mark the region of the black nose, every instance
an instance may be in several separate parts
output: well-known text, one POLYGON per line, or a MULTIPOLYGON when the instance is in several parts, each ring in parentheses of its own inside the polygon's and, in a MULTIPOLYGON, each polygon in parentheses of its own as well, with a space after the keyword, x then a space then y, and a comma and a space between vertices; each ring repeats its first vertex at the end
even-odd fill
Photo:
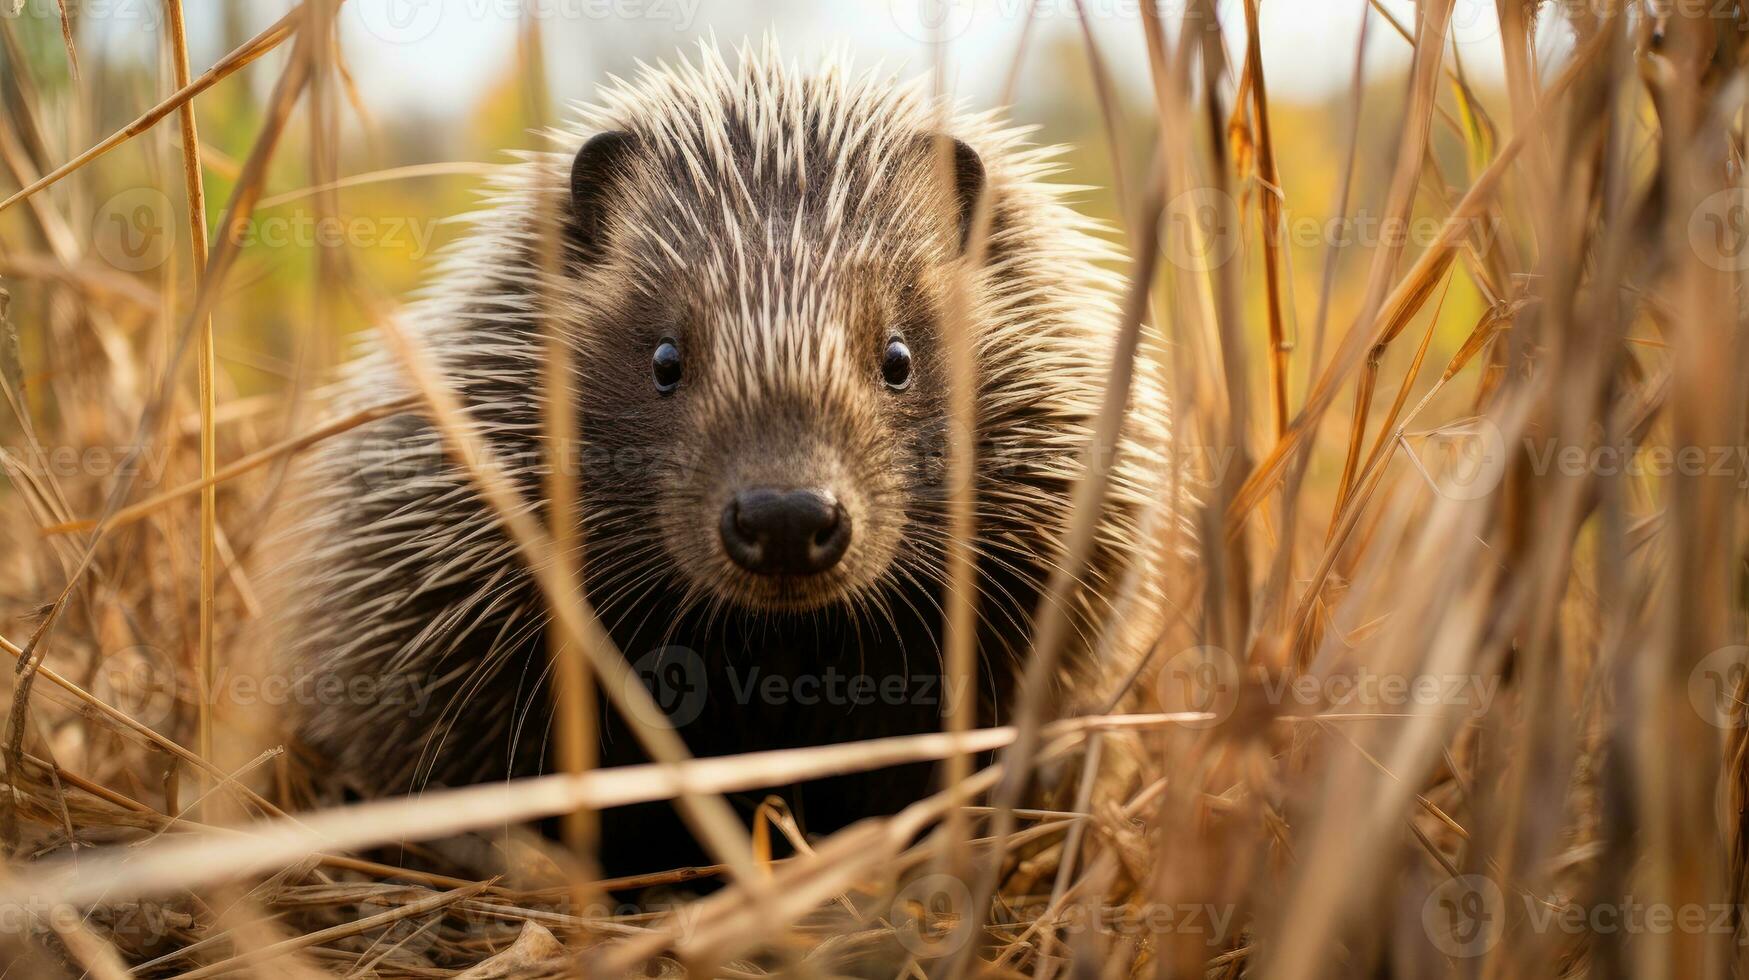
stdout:
POLYGON ((724 508, 719 528, 726 553, 740 566, 757 574, 784 575, 806 575, 824 572, 834 566, 845 554, 851 538, 851 519, 830 493, 820 489, 782 490, 762 488, 739 492, 724 508))

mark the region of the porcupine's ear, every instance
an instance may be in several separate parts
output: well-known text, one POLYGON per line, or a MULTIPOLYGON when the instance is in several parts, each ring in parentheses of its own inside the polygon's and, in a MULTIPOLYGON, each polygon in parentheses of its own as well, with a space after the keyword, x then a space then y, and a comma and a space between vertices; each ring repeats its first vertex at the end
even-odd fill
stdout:
POLYGON ((963 141, 945 134, 926 135, 922 141, 929 153, 926 159, 932 167, 941 167, 942 142, 947 142, 951 149, 951 172, 949 176, 958 210, 959 243, 962 254, 969 249, 972 228, 978 202, 985 189, 986 179, 985 168, 977 152, 963 141))
POLYGON ((635 146, 635 138, 629 133, 621 131, 607 131, 593 136, 580 148, 573 162, 571 173, 572 223, 574 237, 579 249, 586 258, 592 258, 599 254, 605 243, 609 197, 616 181, 623 176, 635 146))

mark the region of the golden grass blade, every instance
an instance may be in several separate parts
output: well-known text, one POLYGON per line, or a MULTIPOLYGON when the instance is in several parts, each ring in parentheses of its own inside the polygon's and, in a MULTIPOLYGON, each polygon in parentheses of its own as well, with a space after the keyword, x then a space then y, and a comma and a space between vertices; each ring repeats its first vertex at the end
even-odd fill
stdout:
POLYGON ((84 922, 76 909, 62 905, 52 910, 49 919, 51 927, 72 954, 79 965, 84 967, 88 975, 96 980, 127 980, 132 976, 111 944, 94 933, 84 922))
POLYGON ((1262 61, 1262 46, 1260 38, 1258 0, 1245 0, 1244 10, 1247 44, 1244 74, 1251 99, 1252 126, 1257 150, 1257 176, 1260 183, 1260 210, 1265 268, 1265 293, 1268 314, 1270 401, 1274 438, 1279 440, 1288 426, 1288 343, 1283 326, 1281 252, 1282 187, 1269 120, 1269 105, 1262 61))
MULTIPOLYGON (((1373 397, 1380 366, 1389 344, 1387 339, 1369 353, 1356 393, 1354 412, 1350 424, 1348 448, 1336 494, 1335 510, 1332 515, 1328 535, 1333 537, 1342 512, 1350 497, 1371 410, 1373 397)), ((1417 374, 1438 322, 1444 294, 1429 321, 1429 325, 1389 414, 1374 442, 1372 452, 1376 456, 1385 442, 1385 431, 1391 428, 1417 374)), ((1449 291, 1449 278, 1445 287, 1449 291)))
MULTIPOLYGON (((1310 453, 1299 455, 1286 472, 1281 496, 1280 541, 1270 572, 1262 607, 1277 630, 1285 630, 1289 581, 1293 572, 1302 487, 1311 458, 1310 453)), ((1348 105, 1348 131, 1333 212, 1342 221, 1348 220, 1355 165, 1358 157, 1360 127, 1365 91, 1365 50, 1370 33, 1372 0, 1360 0, 1361 19, 1352 66, 1348 105)), ((1322 368, 1330 308, 1336 283, 1337 264, 1343 250, 1339 245, 1327 248, 1314 323, 1310 353, 1305 365, 1305 376, 1308 390, 1322 368)))
MULTIPOLYGON (((30 215, 56 259, 64 268, 74 265, 78 250, 76 237, 62 215, 43 202, 33 200, 29 209, 30 215)), ((10 118, 0 116, 0 154, 14 178, 21 184, 31 182, 35 177, 33 166, 10 118)))
MULTIPOLYGON (((210 315, 200 321, 197 360, 199 393, 201 486, 199 540, 199 610, 197 688, 200 693, 198 724, 198 751, 205 759, 213 757, 213 688, 216 671, 214 644, 214 599, 216 575, 217 473, 215 374, 217 370, 213 320, 210 315)), ((200 144, 192 99, 178 109, 191 250, 197 291, 208 261, 207 221, 200 144)), ((175 86, 181 91, 192 84, 188 54, 185 19, 181 0, 167 0, 175 86)))
MULTIPOLYGON (((1205 504, 1209 514, 1221 513, 1222 501, 1230 500, 1254 465, 1251 394, 1247 368, 1245 335, 1236 264, 1230 261, 1216 263, 1212 272, 1214 347, 1224 385, 1224 405, 1214 396, 1198 399, 1200 407, 1213 418, 1225 415, 1211 432, 1208 442, 1231 453, 1232 460, 1205 504)), ((1209 185, 1218 201, 1236 201, 1221 86, 1228 70, 1225 38, 1214 0, 1199 0, 1188 9, 1180 31, 1178 97, 1189 106, 1195 86, 1188 70, 1193 58, 1201 67, 1202 118, 1211 155, 1209 185)), ((1218 536, 1203 533, 1207 567, 1204 599, 1213 637, 1227 649, 1245 649, 1251 620, 1250 555, 1236 535, 1222 548, 1218 536)), ((1194 126, 1194 119, 1180 119, 1182 126, 1194 126)), ((1213 241, 1220 241, 1223 233, 1217 231, 1213 241)), ((1224 234, 1238 237, 1235 229, 1224 234)))
MULTIPOLYGON (((1427 707, 1395 731, 1392 751, 1382 758, 1383 768, 1397 777, 1381 779, 1364 759, 1342 759, 1328 781, 1317 824, 1285 900, 1294 913, 1279 918, 1279 945, 1272 946, 1266 961, 1257 965, 1261 975, 1276 980, 1302 980, 1321 975, 1317 953, 1356 902, 1376 885, 1376 878, 1387 870, 1369 843, 1399 821, 1415 795, 1408 787, 1419 784, 1456 720, 1453 708, 1427 707)), ((1467 551, 1477 547, 1474 536, 1463 533, 1474 526, 1481 509, 1445 501, 1434 513, 1415 558, 1415 567, 1436 574, 1444 560, 1446 594, 1463 596, 1454 608, 1474 614, 1486 600, 1496 575, 1486 574, 1467 584, 1448 580, 1460 563, 1453 560, 1452 543, 1467 551)), ((1426 650, 1424 670, 1437 674, 1464 674, 1485 617, 1474 615, 1439 620, 1446 628, 1435 630, 1407 608, 1395 631, 1416 650, 1426 650)), ((1432 589, 1420 591, 1414 600, 1418 605, 1440 595, 1432 589)))
MULTIPOLYGON (((66 693, 88 709, 88 716, 155 748, 166 755, 214 778, 222 785, 230 785, 240 797, 262 812, 274 816, 285 817, 285 812, 246 785, 230 783, 227 773, 208 760, 192 752, 94 695, 81 686, 39 662, 31 676, 39 676, 66 693)), ((25 649, 0 636, 0 650, 22 665, 26 655, 25 649)), ((53 770, 59 776, 64 772, 57 767, 53 770)))
POLYGON ((299 950, 317 946, 335 939, 358 935, 402 920, 441 910, 482 893, 491 883, 477 883, 429 897, 376 915, 287 939, 268 947, 254 950, 180 975, 180 980, 203 980, 272 961, 299 950))
MULTIPOLYGON (((1069 620, 1070 597, 1093 551, 1098 523, 1115 462, 1118 439, 1130 393, 1151 284, 1159 256, 1158 227, 1165 204, 1159 160, 1142 194, 1137 213, 1137 247, 1111 360, 1104 400, 1083 458, 1082 475, 1076 484, 1067 539, 1036 612, 1032 647, 1017 696, 1015 713, 1017 738, 1003 753, 1005 775, 993 798, 997 810, 990 836, 1001 842, 1013 831, 1013 811, 1028 780, 1044 722, 1048 695, 1071 624, 1069 620)), ((972 920, 981 921, 995 888, 1000 860, 987 863, 973 892, 972 920)))
MULTIPOLYGON (((405 976, 700 974, 1095 977, 1140 975, 1316 980, 1352 975, 1713 977, 1749 970, 1739 911, 1749 893, 1749 737, 1744 731, 1749 370, 1743 311, 1743 38, 1712 14, 1611 1, 1593 10, 1501 6, 1502 81, 1467 72, 1460 10, 1365 1, 1356 49, 1309 54, 1350 74, 1346 107, 1295 86, 1260 40, 1312 15, 1282 4, 1190 2, 1170 31, 1153 3, 1137 9, 1151 93, 1100 50, 1133 26, 1077 0, 1081 34, 1033 51, 1036 3, 1007 66, 978 43, 931 50, 941 96, 957 70, 1016 94, 1025 58, 1088 59, 1092 76, 1021 91, 1014 123, 1042 122, 1065 167, 1116 173, 1077 202, 1120 215, 1134 254, 1153 231, 1135 216, 1158 183, 1167 264, 1122 300, 1149 321, 1140 349, 1171 402, 1172 438, 1144 450, 1162 485, 1112 487, 1157 570, 1091 586, 1114 622, 1164 621, 1146 654, 1121 670, 1108 635, 1089 635, 1098 690, 1051 691, 1010 729, 974 729, 979 616, 1005 613, 975 573, 981 480, 962 452, 974 375, 942 338, 943 417, 959 431, 945 470, 956 587, 940 594, 954 698, 944 734, 598 771, 564 760, 556 776, 324 809, 328 787, 277 716, 259 724, 228 686, 202 737, 195 671, 225 671, 261 607, 254 589, 283 558, 264 529, 299 498, 288 466, 311 446, 384 416, 427 413, 542 589, 555 666, 638 687, 584 599, 568 471, 510 486, 459 396, 383 291, 411 271, 401 255, 239 250, 233 236, 266 206, 340 219, 340 197, 441 216, 485 165, 428 160, 401 113, 369 120, 374 83, 347 75, 329 0, 312 0, 229 58, 290 57, 269 92, 183 71, 199 8, 165 7, 157 108, 143 116, 113 89, 154 66, 107 46, 69 86, 52 20, 0 17, 0 171, 16 181, 0 236, 15 332, 0 322, 0 389, 12 439, 0 451, 0 635, 15 664, 11 726, 0 745, 10 862, 0 876, 0 914, 22 910, 26 929, 0 934, 11 974, 405 976), (603 881, 535 825, 602 806, 710 799, 685 818, 713 854, 742 846, 740 823, 711 801, 884 766, 931 766, 947 776, 931 797, 821 839, 802 809, 761 806, 749 859, 603 881), (161 188, 177 169, 191 198, 201 175, 238 183, 189 299, 186 250, 139 274, 113 264, 90 207, 123 186, 161 188), (418 376, 407 399, 304 421, 304 401, 339 360, 341 331, 373 319, 418 376), (1296 297, 1314 197, 1343 231, 1410 216, 1406 248, 1325 242, 1318 308, 1300 344, 1296 297), (1435 919, 1495 889, 1502 932, 1482 955, 1453 954, 1435 919), (1652 932, 1626 910, 1726 909, 1717 927, 1652 932), (1476 694, 1387 703, 1365 682, 1452 680, 1476 694), (212 145, 262 137, 237 158, 155 122, 191 115, 196 89, 212 145), (706 898, 620 909, 604 890, 685 895, 703 878, 729 879, 706 898), (1361 61, 1381 28, 1415 45, 1408 70, 1361 61), (194 350, 241 366, 208 374, 202 404, 180 362, 194 350), (1070 697, 1139 713, 1044 724, 1070 697), (52 174, 128 141, 107 120, 147 119, 146 143, 52 174), (214 310, 238 319, 239 350, 204 344, 214 310), (1199 668, 1225 661, 1205 712, 1185 655, 1199 668), (1253 187, 1261 194, 1262 256, 1242 234, 1253 187), (129 910, 163 908, 164 925, 142 944, 129 910), (194 500, 216 495, 231 520, 195 519, 194 500), (1620 929, 1549 927, 1619 911, 1620 929), (1175 517, 1163 504, 1193 490, 1209 504, 1175 517), (949 888, 925 901, 911 888, 945 873, 949 888), (1480 487, 1462 485, 1464 462, 1491 464, 1480 487), (300 100, 309 129, 281 135, 300 100), (295 189, 266 196, 268 169, 295 189), (194 447, 224 439, 203 469, 194 447), (1009 795, 1031 780, 1050 798, 1009 795)), ((507 65, 454 134, 476 160, 547 111, 544 20, 524 10, 507 65)), ((567 457, 566 357, 546 319, 542 439, 567 457)), ((979 208, 965 267, 989 264, 989 213, 979 208)), ((977 298, 956 280, 940 314, 951 328, 977 298)), ((641 42, 601 21, 614 55, 641 42)), ((1051 571, 1075 579, 1073 549, 1051 571)))
MULTIPOLYGON (((579 383, 568 324, 561 314, 556 285, 563 275, 564 233, 558 216, 565 212, 565 202, 554 199, 540 208, 538 259, 541 276, 538 296, 545 352, 543 431, 549 471, 544 486, 548 517, 546 531, 550 538, 550 556, 566 601, 583 595, 584 571, 580 476, 574 463, 584 457, 576 389, 579 383)), ((569 647, 571 638, 557 632, 548 636, 548 656, 553 668, 556 722, 556 753, 561 771, 576 775, 596 767, 598 760, 595 680, 583 655, 569 647)), ((547 129, 547 97, 540 23, 531 11, 524 16, 519 33, 523 69, 520 85, 528 121, 535 132, 547 129)), ((563 815, 563 839, 571 854, 587 865, 594 863, 598 836, 596 819, 588 809, 579 808, 563 815)))
POLYGON ((72 19, 69 13, 67 0, 56 0, 62 42, 67 58, 70 78, 75 82, 80 80, 79 62, 76 49, 72 19))
POLYGON ((1119 101, 1112 78, 1094 36, 1084 0, 1076 0, 1076 17, 1094 86, 1095 98, 1101 113, 1102 131, 1106 141, 1109 161, 1112 171, 1112 192, 1119 213, 1127 216, 1130 212, 1129 182, 1125 175, 1125 161, 1128 155, 1122 138, 1119 101))
MULTIPOLYGON (((1398 425, 1381 429, 1359 481, 1362 489, 1350 495, 1348 505, 1335 514, 1322 556, 1303 593, 1289 635, 1295 639, 1289 649, 1298 649, 1298 640, 1307 636, 1307 625, 1327 579, 1343 547, 1358 525, 1365 505, 1382 480, 1390 453, 1402 444, 1409 425, 1481 347, 1482 341, 1476 338, 1493 336, 1504 319, 1499 311, 1490 311, 1472 332, 1471 339, 1457 352, 1440 377, 1398 425)), ((1399 404, 1407 388, 1407 383, 1399 394, 1399 404)), ((1392 417, 1396 416, 1397 406, 1393 406, 1392 417)))
POLYGON ((501 167, 493 164, 458 161, 409 165, 350 175, 327 182, 277 194, 263 199, 257 206, 258 210, 265 210, 332 191, 419 178, 450 176, 484 177, 498 171, 501 167))
POLYGON ((37 179, 0 202, 0 213, 59 181, 151 127, 212 86, 277 47, 294 33, 293 29, 303 15, 303 8, 299 6, 218 62, 197 78, 123 128, 66 163, 37 179))
MULTIPOLYGON (((971 332, 970 285, 966 278, 985 264, 993 221, 992 194, 982 193, 975 203, 963 261, 949 280, 942 322, 958 326, 943 332, 949 379, 949 424, 947 428, 948 487, 947 542, 943 574, 946 591, 942 642, 943 660, 954 694, 943 707, 943 725, 949 733, 964 734, 977 724, 977 637, 979 621, 976 554, 977 516, 976 428, 978 407, 975 352, 971 332)), ((1037 11, 1037 3, 1029 3, 999 102, 1010 103, 1031 38, 1037 11)), ((948 95, 943 89, 947 79, 947 38, 935 37, 935 96, 940 106, 939 132, 947 133, 948 95)), ((950 814, 950 827, 942 837, 943 859, 957 871, 963 871, 963 856, 956 846, 967 834, 957 809, 950 814)), ((943 782, 950 787, 961 786, 973 771, 971 755, 949 756, 943 768, 943 782)), ((952 144, 942 138, 937 148, 937 179, 952 182, 952 144)))
MULTIPOLYGON (((1417 297, 1424 298, 1437 274, 1451 260, 1452 251, 1467 234, 1471 223, 1484 214, 1501 181, 1525 143, 1526 137, 1521 131, 1502 147, 1499 154, 1471 187, 1448 218, 1436 240, 1421 255, 1387 298, 1351 329, 1283 439, 1261 461, 1227 509, 1229 534, 1237 534, 1245 519, 1279 477, 1288 457, 1301 448, 1334 397, 1343 379, 1357 367, 1365 351, 1407 320, 1417 297)), ((1533 122, 1545 121, 1562 94, 1606 45, 1595 39, 1580 49, 1549 86, 1533 122)))
MULTIPOLYGON (((259 450, 224 466, 209 477, 164 492, 117 511, 101 524, 106 533, 137 521, 160 510, 172 502, 230 480, 306 449, 339 434, 370 422, 406 412, 417 404, 417 398, 410 396, 363 409, 319 426, 304 434, 259 450)), ((78 533, 98 529, 99 521, 95 519, 82 519, 45 527, 41 533, 48 535, 78 533)))
MULTIPOLYGON (((132 853, 93 855, 59 866, 43 865, 0 886, 0 901, 22 901, 34 892, 77 905, 109 898, 193 887, 299 861, 320 852, 358 850, 405 839, 434 839, 471 829, 550 816, 583 806, 598 809, 680 797, 687 794, 733 792, 909 763, 942 759, 956 752, 982 752, 1013 743, 1014 728, 977 729, 966 734, 936 733, 694 760, 675 764, 648 764, 599 769, 574 776, 561 774, 448 790, 432 790, 421 796, 364 803, 222 831, 177 836, 132 853)), ((1054 738, 1098 729, 1150 728, 1204 719, 1207 715, 1178 713, 1076 719, 1050 727, 1054 738)))
MULTIPOLYGON (((442 382, 422 348, 400 324, 395 313, 380 303, 373 308, 373 319, 426 404, 453 457, 465 467, 473 483, 498 516, 508 535, 517 545, 546 598, 567 650, 580 652, 588 658, 607 695, 653 759, 668 765, 690 759, 690 753, 598 620, 588 602, 553 559, 551 538, 530 516, 519 495, 483 443, 464 421, 464 413, 455 395, 442 382)), ((721 796, 687 790, 677 800, 679 811, 715 859, 734 868, 738 880, 755 884, 761 879, 752 860, 747 831, 721 796)))
MULTIPOLYGON (((216 284, 222 282, 242 242, 241 232, 260 194, 260 184, 296 98, 301 92, 308 73, 307 59, 295 55, 277 82, 267 123, 252 152, 242 180, 235 187, 223 224, 226 233, 217 252, 213 253, 196 293, 194 308, 179 334, 155 397, 141 418, 130 456, 135 459, 147 446, 174 391, 177 370, 191 337, 217 300, 216 284)), ((98 535, 93 539, 18 656, 18 676, 8 720, 6 754, 9 785, 14 780, 22 757, 24 730, 32 683, 41 666, 40 644, 50 633, 96 556, 98 535)), ((132 489, 136 469, 124 464, 123 477, 115 482, 105 505, 106 515, 118 509, 132 489)), ((16 842, 17 812, 10 799, 0 811, 0 837, 10 846, 16 842)), ((204 772, 211 762, 196 753, 204 772)))

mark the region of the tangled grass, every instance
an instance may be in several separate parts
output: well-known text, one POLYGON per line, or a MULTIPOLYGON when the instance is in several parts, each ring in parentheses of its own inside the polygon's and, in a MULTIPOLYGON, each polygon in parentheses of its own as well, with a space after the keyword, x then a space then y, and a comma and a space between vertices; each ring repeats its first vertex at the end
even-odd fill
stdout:
MULTIPOLYGON (((12 977, 234 976, 537 977, 687 970, 701 975, 1088 976, 1740 976, 1745 966, 1744 760, 1746 381, 1745 8, 1739 3, 1501 4, 1502 106, 1478 96, 1448 40, 1453 0, 1425 0, 1410 24, 1376 10, 1366 28, 1413 47, 1413 61, 1377 146, 1359 139, 1372 90, 1357 54, 1342 124, 1316 136, 1341 148, 1332 216, 1376 208, 1378 239, 1322 249, 1316 296, 1296 289, 1285 188, 1300 148, 1274 132, 1255 0, 1222 20, 1201 0, 1170 22, 1149 3, 1136 22, 1151 70, 1150 128, 1124 126, 1091 32, 1088 53, 1133 260, 1128 327, 1157 332, 1176 408, 1174 454, 1203 497, 1190 543, 1161 538, 1171 585, 1130 599, 1166 605, 1168 623, 1122 712, 1064 718, 1040 701, 1013 727, 629 767, 312 810, 303 763, 261 698, 234 683, 261 606, 256 580, 274 558, 261 536, 296 454, 337 433, 398 410, 428 411, 460 447, 471 437, 385 292, 338 250, 322 251, 313 314, 352 303, 399 346, 421 395, 347 417, 326 417, 309 393, 337 356, 316 331, 280 339, 290 366, 266 391, 238 392, 216 368, 212 315, 248 315, 250 266, 241 244, 289 128, 307 123, 309 201, 335 214, 344 106, 358 102, 334 36, 334 0, 308 0, 202 74, 190 74, 178 0, 161 39, 175 92, 115 134, 77 142, 89 87, 52 99, 28 70, 18 23, 0 16, 6 61, 0 163, 17 190, 0 202, 0 276, 13 294, 0 359, 7 487, 0 495, 0 646, 16 661, 4 746, 0 946, 12 977), (594 880, 582 856, 520 827, 633 802, 759 791, 815 775, 942 758, 962 760, 939 796, 815 840, 775 801, 751 830, 718 820, 708 829, 735 861, 615 883, 594 880), (190 238, 159 262, 130 267, 132 239, 88 235, 109 151, 134 143, 171 162, 133 181, 175 203, 190 238), (246 157, 221 160, 202 145, 191 110, 242 71, 272 76, 246 157), (439 840, 488 848, 504 873, 482 881, 442 874, 439 840), (1059 790, 1033 810, 1008 790, 1032 777, 1059 790), (1481 296, 1480 314, 1456 323, 1453 285, 1481 296), (1436 229, 1424 241, 1389 232, 1417 220, 1436 229), (1153 161, 1143 173, 1116 166, 1133 148, 1153 161)), ((574 571, 554 566, 555 617, 611 671, 626 669, 575 594, 574 571)), ((517 534, 533 560, 556 551, 555 536, 532 523, 517 534)), ((503 482, 486 456, 464 453, 483 488, 503 482)), ((82 53, 70 15, 64 40, 70 73, 82 53)))

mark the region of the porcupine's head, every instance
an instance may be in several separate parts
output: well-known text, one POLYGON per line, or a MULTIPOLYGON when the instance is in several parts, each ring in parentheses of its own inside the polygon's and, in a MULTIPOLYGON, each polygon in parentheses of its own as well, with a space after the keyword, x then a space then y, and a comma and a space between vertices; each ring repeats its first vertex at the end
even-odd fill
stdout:
POLYGON ((983 184, 983 165, 965 143, 953 143, 953 182, 941 180, 927 133, 873 150, 884 156, 849 165, 826 145, 777 145, 755 154, 754 133, 729 130, 718 150, 740 168, 724 172, 649 133, 612 131, 593 136, 576 157, 573 186, 582 243, 595 266, 584 274, 593 326, 579 355, 586 368, 586 429, 593 459, 607 464, 619 487, 595 486, 599 501, 614 497, 627 534, 655 531, 668 561, 699 591, 753 609, 803 610, 864 593, 890 573, 925 512, 915 504, 936 498, 946 393, 940 331, 947 281, 960 257, 963 225, 983 184))
MULTIPOLYGON (((850 77, 840 61, 806 74, 766 49, 741 51, 733 66, 707 43, 693 62, 653 67, 612 86, 557 137, 560 152, 533 154, 496 176, 468 235, 441 260, 427 290, 404 318, 530 502, 547 492, 547 337, 568 341, 582 456, 574 455, 588 592, 616 644, 635 660, 677 644, 701 651, 708 665, 747 664, 799 676, 829 656, 873 677, 925 672, 938 654, 945 578, 950 329, 966 331, 975 389, 976 577, 981 697, 998 706, 1054 567, 1113 350, 1113 251, 1048 181, 1055 157, 991 115, 949 111, 926 87, 872 74, 850 77), (966 250, 973 209, 989 211, 982 259, 966 250)), ((414 714, 384 700, 312 710, 305 736, 359 782, 401 790, 431 778, 453 785, 542 768, 542 739, 520 737, 545 653, 546 600, 435 426, 406 412, 327 441, 307 468, 284 593, 296 599, 278 647, 297 669, 345 678, 425 678, 432 709, 414 714)), ((1164 411, 1138 374, 1131 418, 1146 427, 1125 443, 1075 614, 1082 634, 1144 534, 1135 519, 1150 499, 1140 462, 1163 438, 1164 411)), ((406 388, 397 359, 376 347, 348 368, 343 400, 362 409, 406 388)), ((849 712, 808 713, 799 706, 774 725, 827 725, 832 738, 851 737, 849 712)), ((863 737, 897 732, 890 711, 855 712, 863 737)), ((821 731, 754 732, 767 744, 817 742, 821 731)), ((931 727, 930 701, 915 698, 908 731, 931 727)), ((709 710, 733 714, 734 697, 708 699, 709 710)), ((716 720, 746 737, 744 719, 716 720)))
MULTIPOLYGON (((748 59, 733 72, 707 53, 702 67, 648 72, 636 85, 621 86, 587 120, 588 132, 570 167, 571 263, 562 287, 573 305, 585 445, 586 538, 628 590, 678 576, 691 599, 759 612, 795 612, 870 598, 886 583, 940 579, 949 377, 944 331, 956 276, 971 284, 964 321, 973 336, 987 338, 1000 306, 977 293, 1003 285, 966 267, 974 214, 982 196, 1003 193, 991 164, 920 89, 798 73, 770 57, 748 59)), ((1014 249, 1016 211, 998 206, 986 269, 1000 266, 1014 249)), ((991 148, 1006 146, 986 125, 978 133, 991 148)))

